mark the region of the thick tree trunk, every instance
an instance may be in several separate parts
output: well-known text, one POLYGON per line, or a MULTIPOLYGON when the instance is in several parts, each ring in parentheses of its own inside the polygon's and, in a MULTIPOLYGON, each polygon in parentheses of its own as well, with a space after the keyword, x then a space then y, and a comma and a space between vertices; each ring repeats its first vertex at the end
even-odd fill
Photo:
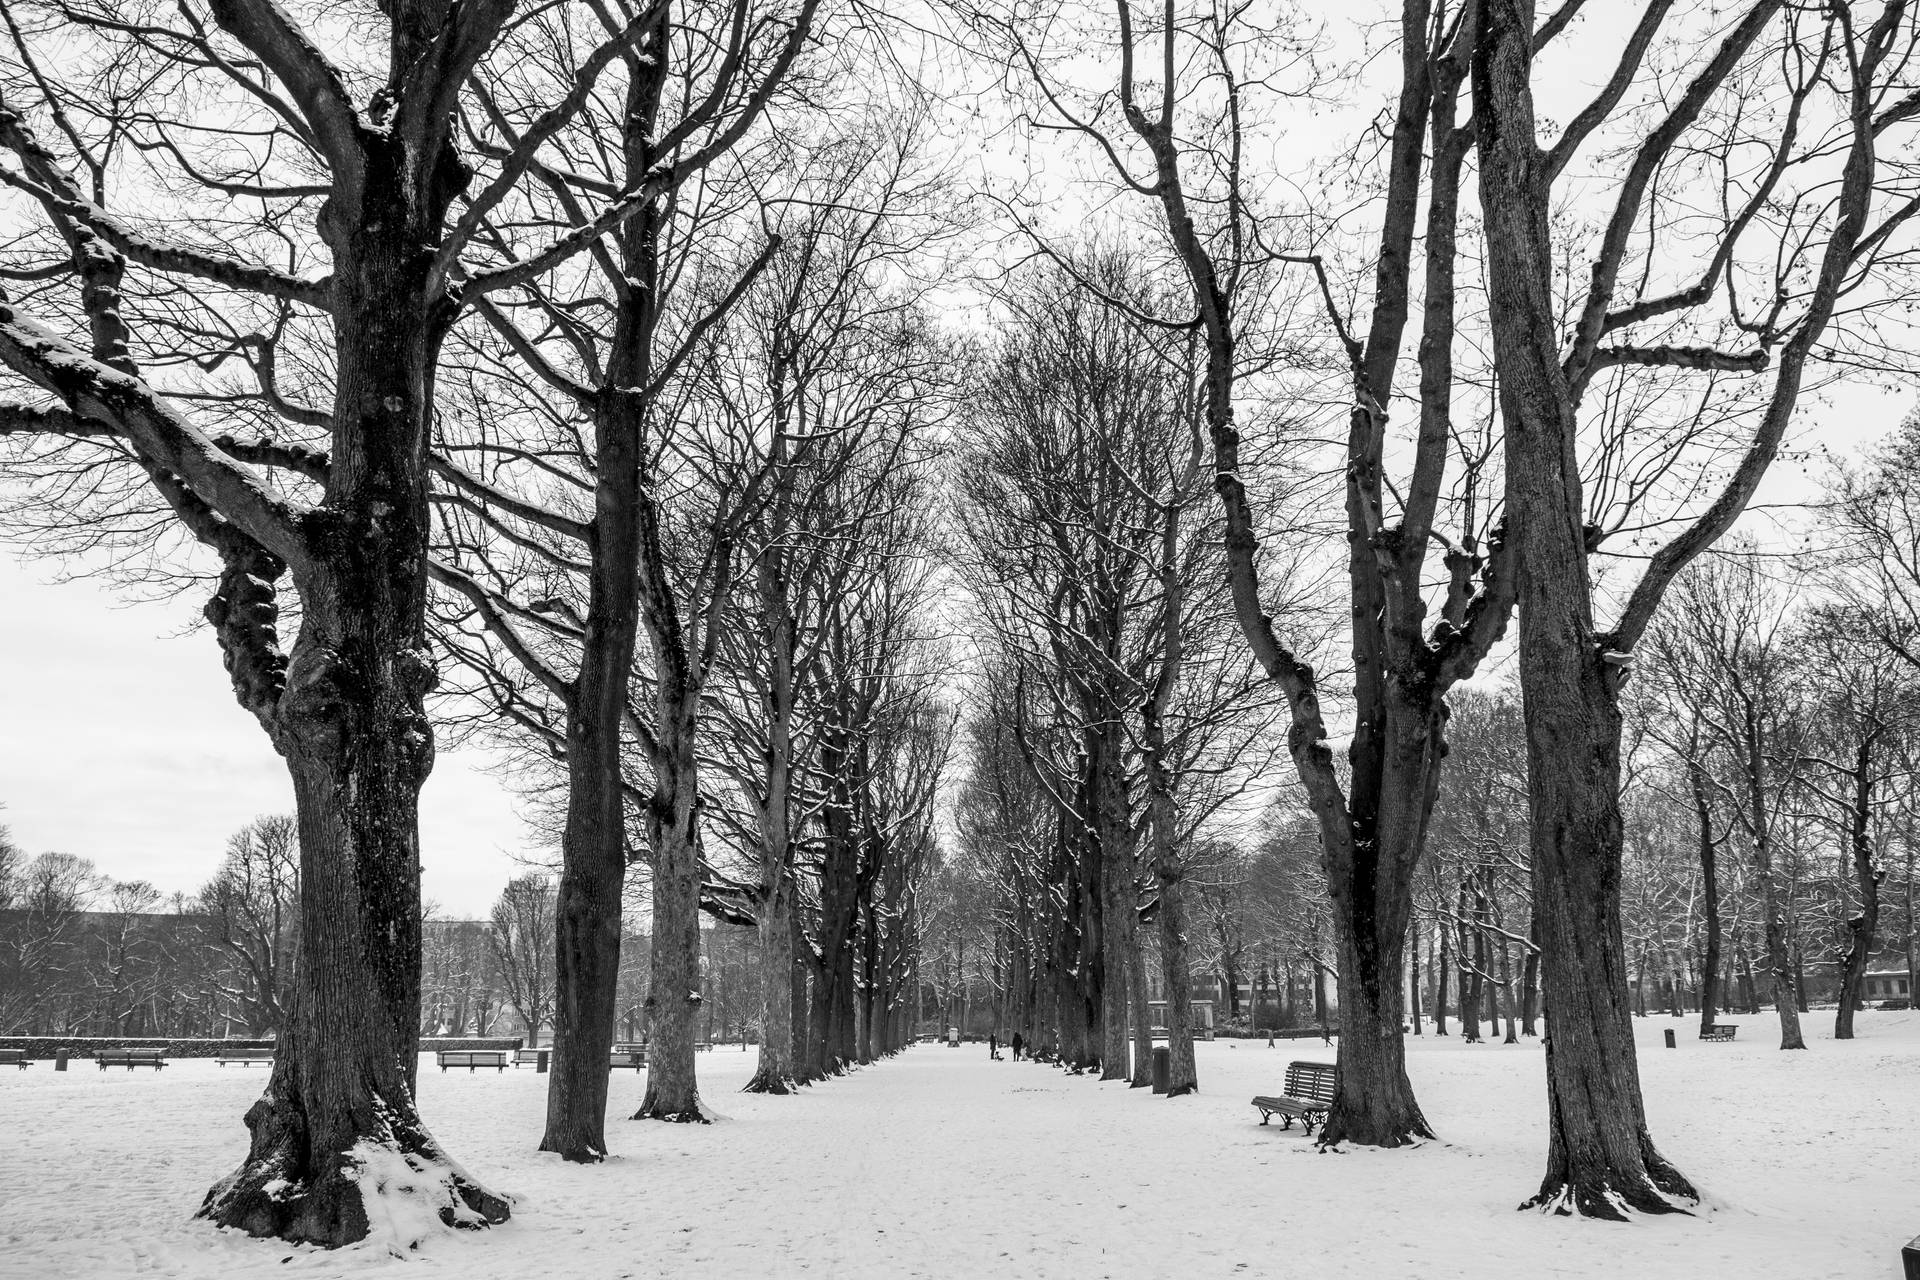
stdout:
POLYGON ((1131 1087, 1150 1087, 1152 1082, 1151 1062, 1152 1050, 1152 1033, 1145 960, 1140 946, 1136 945, 1130 950, 1128 977, 1128 1017, 1132 1054, 1131 1087))
POLYGON ((1773 992, 1780 1029, 1782 1050, 1803 1050, 1806 1046, 1800 1025, 1795 964, 1787 943, 1784 896, 1773 868, 1770 852, 1762 852, 1760 874, 1763 926, 1768 965, 1773 979, 1773 992))
MULTIPOLYGON (((648 465, 641 452, 647 417, 663 211, 656 200, 623 226, 617 237, 624 269, 634 287, 619 303, 603 386, 594 406, 594 516, 580 666, 567 707, 568 803, 556 916, 554 1055, 549 1083, 546 1130, 538 1148, 577 1162, 598 1161, 607 1149, 604 1130, 618 994, 623 890, 628 842, 621 737, 640 623, 642 504, 652 500, 642 487, 648 465)), ((652 138, 666 77, 665 41, 654 40, 654 55, 635 64, 644 71, 628 81, 624 156, 629 173, 646 173, 653 163, 652 138)))
MULTIPOLYGON (((601 1160, 607 1149, 604 1131, 611 1073, 607 1067, 615 1031, 627 838, 622 763, 622 727, 638 629, 638 447, 641 408, 629 393, 609 392, 596 415, 595 541, 579 673, 572 688, 567 723, 568 806, 562 840, 562 866, 556 906, 554 1048, 548 1091, 546 1129, 538 1148, 580 1163, 601 1160)), ((621 386, 646 379, 633 374, 634 323, 628 315, 619 321, 621 386)))
POLYGON ((1103 1080, 1129 1079, 1128 982, 1136 949, 1136 901, 1131 815, 1128 808, 1120 726, 1111 720, 1089 735, 1091 777, 1097 842, 1098 907, 1100 920, 1100 1075, 1103 1080))
POLYGON ((702 1006, 699 913, 700 868, 691 732, 676 736, 684 757, 670 773, 656 760, 653 796, 647 810, 648 845, 653 857, 652 898, 651 980, 646 1003, 649 1031, 648 1083, 642 1103, 633 1118, 703 1123, 708 1120, 697 1089, 695 1047, 697 1016, 702 1006))
MULTIPOLYGON (((424 441, 443 314, 422 311, 425 266, 410 235, 426 233, 400 193, 386 193, 401 207, 363 207, 360 226, 342 230, 351 214, 337 209, 330 239, 336 258, 334 446, 327 499, 307 522, 315 560, 295 577, 304 617, 284 675, 267 663, 258 674, 284 689, 253 689, 293 780, 300 837, 300 954, 292 1008, 266 1091, 245 1115, 252 1142, 244 1164, 208 1191, 199 1216, 257 1235, 337 1247, 366 1237, 383 1199, 413 1201, 452 1226, 481 1226, 506 1220, 510 1208, 447 1158, 420 1120, 414 1103, 422 967, 417 798, 433 762, 433 738, 423 699, 436 680, 423 640, 428 522, 424 441)), ((274 606, 268 585, 281 569, 265 555, 245 573, 232 565, 207 613, 221 633, 238 692, 260 654, 236 653, 230 642, 248 625, 262 627, 270 645, 274 606)), ((443 202, 428 221, 437 237, 443 202)))
POLYGON ((1594 633, 1581 482, 1575 460, 1576 414, 1560 361, 1549 214, 1551 190, 1535 128, 1531 83, 1534 5, 1527 0, 1485 0, 1472 71, 1488 261, 1489 298, 1505 434, 1507 520, 1517 573, 1521 683, 1528 750, 1534 898, 1550 1027, 1546 1047, 1551 1129, 1546 1174, 1528 1206, 1619 1220, 1627 1210, 1670 1212, 1677 1198, 1699 1199, 1691 1183, 1656 1152, 1647 1128, 1638 1076, 1621 921, 1621 861, 1619 672, 1594 633))
POLYGON ((609 1061, 615 1030, 621 941, 622 888, 625 870, 623 819, 618 781, 612 786, 614 831, 611 840, 593 839, 570 811, 587 793, 572 792, 566 840, 581 838, 575 852, 565 853, 555 919, 556 952, 553 1048, 545 1130, 538 1149, 558 1153, 569 1161, 588 1162, 603 1159, 607 1149, 604 1132, 610 1080, 609 1061))
POLYGON ((790 876, 776 867, 761 908, 758 930, 761 947, 762 981, 762 1020, 756 1072, 742 1091, 786 1095, 795 1089, 794 1044, 797 970, 793 950, 793 886, 790 876))
POLYGON ((1701 994, 1700 1025, 1703 1033, 1714 1026, 1721 995, 1718 989, 1722 944, 1718 887, 1717 844, 1712 835, 1712 811, 1703 770, 1690 760, 1688 767, 1689 782, 1696 820, 1698 849, 1702 871, 1704 928, 1704 952, 1701 994))
POLYGON ((1167 1016, 1170 1063, 1167 1097, 1178 1097, 1198 1091, 1197 1074, 1191 1026, 1192 1019, 1190 981, 1185 931, 1184 875, 1171 848, 1157 850, 1155 873, 1160 897, 1156 913, 1167 996, 1167 1016))
POLYGON ((1880 885, 1884 873, 1875 867, 1871 829, 1873 774, 1873 749, 1871 741, 1863 741, 1856 751, 1854 775, 1855 789, 1849 816, 1849 836, 1852 870, 1860 895, 1860 910, 1847 921, 1847 950, 1843 960, 1835 1033, 1835 1040, 1854 1039, 1854 1011, 1859 1004, 1864 977, 1874 946, 1880 911, 1880 885))
POLYGON ((419 910, 414 792, 395 780, 419 775, 425 756, 406 761, 369 753, 336 770, 310 760, 292 760, 302 849, 301 918, 303 949, 294 1002, 266 1090, 245 1115, 253 1139, 245 1163, 209 1191, 199 1214, 251 1234, 333 1247, 363 1239, 382 1210, 375 1202, 388 1198, 422 1203, 450 1226, 486 1225, 507 1219, 508 1204, 470 1179, 428 1133, 416 1110, 419 910))
POLYGON ((1318 1141, 1325 1147, 1343 1141, 1382 1146, 1399 1146, 1433 1136, 1414 1096, 1406 1071, 1402 1027, 1404 978, 1401 950, 1344 955, 1337 974, 1341 1030, 1337 1041, 1338 1093, 1318 1141))

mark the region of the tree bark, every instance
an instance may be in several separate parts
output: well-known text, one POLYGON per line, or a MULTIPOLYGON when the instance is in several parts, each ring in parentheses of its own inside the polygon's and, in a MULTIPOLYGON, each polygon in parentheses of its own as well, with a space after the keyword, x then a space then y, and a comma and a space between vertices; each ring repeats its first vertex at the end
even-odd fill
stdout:
POLYGON ((1853 769, 1854 792, 1848 814, 1848 833, 1852 870, 1860 895, 1860 910, 1847 921, 1847 950, 1844 956, 1835 1031, 1835 1040, 1854 1039, 1854 1012, 1860 1000, 1864 976, 1874 948, 1880 912, 1880 886, 1885 872, 1875 866, 1871 826, 1874 777, 1873 735, 1868 735, 1857 747, 1853 769))
POLYGON ((762 984, 762 1021, 756 1073, 742 1091, 783 1095, 793 1092, 796 1078, 794 1055, 797 968, 793 948, 794 927, 793 890, 791 876, 778 868, 761 905, 758 929, 761 948, 762 984))
MULTIPOLYGON (((698 845, 696 789, 691 708, 666 692, 661 704, 685 715, 684 728, 668 739, 664 714, 658 734, 676 748, 671 756, 657 753, 654 765, 654 790, 646 811, 648 846, 652 854, 652 899, 651 980, 646 1002, 649 1031, 648 1081, 642 1104, 633 1118, 704 1123, 708 1120, 698 1094, 695 1055, 696 1017, 702 1005, 699 912, 701 869, 698 845)), ((657 678, 664 686, 671 683, 664 670, 657 678)))
POLYGON ((1628 998, 1627 961, 1621 926, 1621 861, 1619 672, 1595 636, 1572 396, 1560 363, 1550 227, 1551 183, 1536 135, 1531 85, 1534 27, 1531 0, 1484 0, 1472 72, 1488 262, 1489 300, 1505 437, 1508 538, 1515 552, 1520 628, 1520 675, 1528 748, 1534 898, 1549 1024, 1546 1048, 1550 1119, 1547 1171, 1528 1207, 1622 1220, 1626 1210, 1672 1212, 1677 1198, 1699 1199, 1690 1182, 1656 1152, 1646 1125, 1628 998))
POLYGON ((430 284, 429 268, 448 204, 466 180, 450 148, 421 191, 418 157, 404 153, 403 141, 365 139, 360 189, 335 191, 320 219, 334 261, 335 361, 334 434, 326 498, 304 523, 312 559, 294 568, 303 611, 299 637, 282 669, 272 648, 273 583, 282 566, 266 553, 230 562, 207 614, 219 632, 238 694, 268 729, 293 778, 301 844, 300 957, 290 1018, 264 1094, 246 1113, 252 1144, 243 1165, 208 1191, 199 1215, 253 1234, 334 1247, 364 1238, 370 1229, 370 1202, 388 1196, 421 1202, 450 1226, 482 1226, 507 1220, 510 1208, 452 1162, 427 1131, 414 1106, 421 974, 418 795, 433 763, 433 738, 423 699, 436 680, 423 635, 428 535, 426 444, 438 353, 452 307, 430 284))
MULTIPOLYGON (((579 672, 568 690, 566 736, 568 791, 556 925, 554 1052, 549 1082, 546 1129, 538 1148, 577 1162, 599 1161, 607 1150, 604 1132, 611 1073, 607 1067, 614 1037, 628 836, 621 740, 640 622, 641 522, 647 464, 642 455, 652 371, 663 207, 656 199, 621 227, 617 240, 624 270, 635 285, 618 304, 604 382, 594 402, 594 518, 579 672)), ((623 143, 627 172, 644 175, 653 167, 653 137, 667 76, 669 43, 658 30, 628 83, 623 143)))
POLYGON ((1690 760, 1687 766, 1691 796, 1695 811, 1699 855, 1702 871, 1704 928, 1704 952, 1701 991, 1700 1027, 1703 1033, 1713 1028, 1720 999, 1719 982, 1722 946, 1718 885, 1717 844, 1712 833, 1712 812, 1703 769, 1697 762, 1690 760))

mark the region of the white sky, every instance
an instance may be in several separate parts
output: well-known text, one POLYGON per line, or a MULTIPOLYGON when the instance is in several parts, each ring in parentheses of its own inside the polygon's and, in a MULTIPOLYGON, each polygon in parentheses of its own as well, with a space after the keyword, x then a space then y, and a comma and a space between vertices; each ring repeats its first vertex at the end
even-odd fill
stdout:
MULTIPOLYGON (((195 891, 216 868, 228 835, 259 813, 292 812, 291 782, 260 728, 234 701, 214 638, 204 628, 188 632, 200 600, 129 604, 94 582, 53 583, 53 567, 0 554, 0 805, 0 821, 28 853, 59 850, 90 858, 109 877, 148 880, 164 891, 195 891)), ((423 893, 451 916, 482 916, 516 867, 512 859, 529 837, 502 782, 484 772, 489 759, 479 751, 443 752, 422 794, 423 893)))
MULTIPOLYGON (((185 597, 162 603, 128 603, 94 582, 52 583, 55 565, 24 562, 0 550, 0 806, 0 821, 29 853, 58 849, 90 858, 110 877, 149 880, 164 891, 194 891, 216 866, 228 835, 258 813, 291 811, 290 783, 260 729, 234 702, 213 637, 194 626, 202 599, 185 597)), ((506 784, 488 773, 486 754, 443 751, 422 797, 423 893, 448 915, 482 915, 517 866, 513 855, 535 853, 506 784)), ((1809 452, 1781 459, 1761 501, 1795 501, 1815 490, 1825 468, 1822 449, 1850 455, 1895 424, 1915 401, 1911 388, 1853 385, 1804 402, 1789 443, 1809 452)), ((1537 84, 1546 113, 1570 114, 1605 76, 1635 4, 1601 6, 1556 53, 1563 62, 1537 84)), ((1295 125, 1314 134, 1344 131, 1351 113, 1371 110, 1382 99, 1362 92, 1347 110, 1295 125)), ((1762 540, 1783 538, 1774 522, 1761 517, 1746 526, 1762 540)), ((1057 166, 1071 147, 1045 158, 1057 166)))

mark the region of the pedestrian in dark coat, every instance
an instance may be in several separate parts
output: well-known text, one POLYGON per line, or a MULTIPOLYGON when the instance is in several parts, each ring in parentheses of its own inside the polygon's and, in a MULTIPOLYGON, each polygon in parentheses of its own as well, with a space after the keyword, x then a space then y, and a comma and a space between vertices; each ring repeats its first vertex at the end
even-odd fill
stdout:
POLYGON ((1019 1032, 1015 1032, 1012 1037, 1011 1042, 1013 1060, 1019 1061, 1023 1051, 1023 1039, 1019 1032))

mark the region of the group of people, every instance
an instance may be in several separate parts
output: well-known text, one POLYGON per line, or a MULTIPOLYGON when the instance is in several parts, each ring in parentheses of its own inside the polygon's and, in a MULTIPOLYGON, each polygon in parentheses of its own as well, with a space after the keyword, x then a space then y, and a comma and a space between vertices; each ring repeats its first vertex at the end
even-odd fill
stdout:
MULTIPOLYGON (((1019 1061, 1026 1051, 1027 1045, 1020 1033, 1014 1032, 1009 1042, 1013 1061, 1019 1061)), ((1001 1056, 999 1049, 999 1039, 997 1033, 991 1033, 989 1037, 990 1060, 999 1060, 1001 1056)))

